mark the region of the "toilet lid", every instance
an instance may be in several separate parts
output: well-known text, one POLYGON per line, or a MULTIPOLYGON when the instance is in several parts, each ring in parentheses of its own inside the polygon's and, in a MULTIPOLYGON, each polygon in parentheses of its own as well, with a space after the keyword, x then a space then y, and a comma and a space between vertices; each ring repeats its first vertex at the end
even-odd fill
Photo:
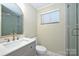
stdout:
POLYGON ((36 46, 36 50, 42 51, 46 51, 47 49, 45 47, 41 46, 37 45, 39 46, 36 46))

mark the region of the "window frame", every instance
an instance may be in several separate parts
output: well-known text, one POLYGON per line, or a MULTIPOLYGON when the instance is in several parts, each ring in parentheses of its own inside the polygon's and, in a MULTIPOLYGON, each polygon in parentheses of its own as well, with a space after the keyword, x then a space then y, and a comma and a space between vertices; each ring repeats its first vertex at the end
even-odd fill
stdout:
POLYGON ((46 24, 53 24, 61 22, 60 21, 60 10, 58 9, 53 9, 55 10, 50 10, 46 12, 40 14, 41 18, 41 25, 46 24), (59 11, 59 21, 53 22, 50 20, 52 22, 44 23, 42 17, 44 16, 42 15, 48 14, 53 12, 57 12, 55 11, 59 11))

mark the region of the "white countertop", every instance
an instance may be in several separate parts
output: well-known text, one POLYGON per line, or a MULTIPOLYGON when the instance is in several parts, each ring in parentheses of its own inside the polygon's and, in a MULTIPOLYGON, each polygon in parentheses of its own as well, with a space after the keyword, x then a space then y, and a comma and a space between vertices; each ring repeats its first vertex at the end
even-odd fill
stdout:
POLYGON ((8 54, 20 48, 33 42, 37 40, 34 38, 21 38, 20 40, 12 41, 14 42, 9 42, 9 45, 8 43, 8 42, 0 44, 0 56, 3 56, 8 54), (8 45, 9 46, 6 46, 7 43, 8 45), (12 44, 11 45, 11 43, 12 43, 12 44), (4 44, 5 44, 5 45, 4 45, 4 44))

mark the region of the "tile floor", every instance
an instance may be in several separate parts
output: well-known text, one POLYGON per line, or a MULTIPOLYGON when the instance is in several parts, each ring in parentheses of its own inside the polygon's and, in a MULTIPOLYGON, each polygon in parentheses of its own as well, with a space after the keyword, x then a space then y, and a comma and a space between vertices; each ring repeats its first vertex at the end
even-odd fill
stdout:
POLYGON ((49 51, 48 50, 46 55, 49 56, 64 56, 56 53, 54 53, 49 51))
POLYGON ((44 55, 42 56, 63 56, 65 55, 56 54, 58 53, 53 53, 49 51, 46 51, 48 52, 44 55))

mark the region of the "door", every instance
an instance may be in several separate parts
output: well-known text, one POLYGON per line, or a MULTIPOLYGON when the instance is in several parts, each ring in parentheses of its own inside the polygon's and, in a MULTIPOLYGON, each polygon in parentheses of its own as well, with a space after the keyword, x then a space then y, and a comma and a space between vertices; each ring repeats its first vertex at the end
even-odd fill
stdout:
POLYGON ((78 12, 77 16, 78 20, 77 19, 78 24, 77 22, 78 26, 78 41, 77 39, 78 43, 78 57, 79 55, 79 3, 77 3, 77 14, 78 12))
POLYGON ((78 55, 78 29, 77 31, 78 27, 78 26, 77 22, 78 24, 77 19, 77 4, 75 3, 71 3, 66 5, 67 9, 67 21, 68 27, 67 25, 68 33, 68 40, 67 41, 68 45, 67 48, 69 49, 67 49, 69 57, 70 56, 74 56, 78 55))

